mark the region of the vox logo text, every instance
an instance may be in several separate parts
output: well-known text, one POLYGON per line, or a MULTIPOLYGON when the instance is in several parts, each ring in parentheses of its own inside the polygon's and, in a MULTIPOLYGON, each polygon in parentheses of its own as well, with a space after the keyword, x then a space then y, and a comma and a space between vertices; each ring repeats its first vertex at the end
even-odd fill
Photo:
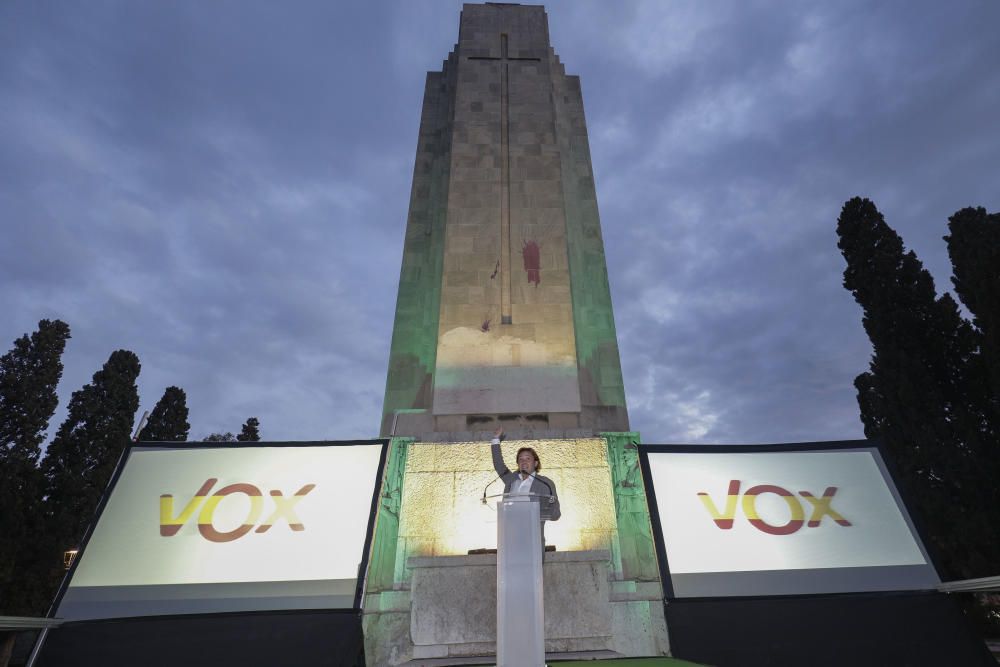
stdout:
POLYGON ((265 533, 276 523, 283 519, 292 531, 302 531, 306 528, 295 512, 295 507, 316 485, 307 483, 293 495, 286 497, 279 489, 270 490, 269 494, 273 507, 265 520, 257 524, 264 511, 264 495, 257 486, 247 483, 236 483, 225 486, 211 493, 218 479, 212 478, 206 480, 178 514, 174 515, 174 495, 162 494, 159 500, 159 517, 160 536, 172 537, 198 512, 197 524, 199 533, 207 540, 218 543, 231 542, 244 536, 256 527, 255 533, 265 533), (217 530, 213 524, 215 511, 224 498, 234 494, 243 494, 250 499, 249 513, 236 528, 224 532, 217 530))
POLYGON ((803 503, 791 492, 779 486, 767 484, 755 485, 744 492, 740 503, 740 495, 741 481, 734 479, 729 482, 724 508, 721 512, 707 492, 698 492, 698 497, 720 530, 732 530, 738 503, 741 504, 744 515, 752 526, 765 533, 773 535, 788 535, 796 532, 804 526, 816 528, 821 526, 823 518, 829 516, 832 521, 840 526, 849 527, 853 524, 831 507, 838 487, 827 487, 819 499, 808 491, 799 491, 798 495, 805 500, 806 507, 812 511, 807 522, 803 503), (769 523, 760 516, 757 510, 757 500, 763 494, 775 494, 785 501, 790 511, 790 517, 786 523, 778 525, 769 523))

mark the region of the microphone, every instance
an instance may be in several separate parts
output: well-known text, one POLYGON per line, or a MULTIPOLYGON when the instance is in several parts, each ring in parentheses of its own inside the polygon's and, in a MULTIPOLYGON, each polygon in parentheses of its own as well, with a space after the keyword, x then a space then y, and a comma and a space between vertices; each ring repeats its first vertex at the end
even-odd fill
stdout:
POLYGON ((481 503, 485 505, 487 501, 486 495, 488 487, 500 479, 505 475, 511 472, 509 469, 507 469, 495 478, 488 483, 484 489, 483 495, 481 501, 481 503))
POLYGON ((555 501, 555 493, 553 487, 546 481, 538 477, 533 473, 525 471, 518 471, 521 473, 525 474, 529 476, 544 484, 550 491, 550 495, 548 501, 552 505, 555 501))

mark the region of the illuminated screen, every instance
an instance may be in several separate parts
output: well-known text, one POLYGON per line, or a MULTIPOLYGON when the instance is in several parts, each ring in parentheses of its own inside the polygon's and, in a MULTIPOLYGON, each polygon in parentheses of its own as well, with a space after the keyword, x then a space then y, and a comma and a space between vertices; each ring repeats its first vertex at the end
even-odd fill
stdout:
POLYGON ((663 451, 666 447, 645 450, 669 574, 675 597, 705 597, 931 589, 939 581, 876 447, 798 451, 663 451))
POLYGON ((363 559, 383 447, 382 443, 297 446, 207 446, 188 447, 133 446, 90 538, 81 552, 56 614, 68 620, 152 615, 288 609, 354 608, 360 565, 363 559))

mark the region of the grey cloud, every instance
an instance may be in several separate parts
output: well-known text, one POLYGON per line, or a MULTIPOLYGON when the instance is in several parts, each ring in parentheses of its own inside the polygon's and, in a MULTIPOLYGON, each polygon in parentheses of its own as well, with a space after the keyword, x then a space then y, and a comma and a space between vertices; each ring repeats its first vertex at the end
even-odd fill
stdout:
MULTIPOLYGON (((62 404, 118 346, 134 349, 143 361, 142 406, 150 408, 168 383, 187 389, 194 436, 236 428, 251 413, 260 417, 265 438, 369 437, 377 431, 425 70, 438 69, 457 39, 459 3, 104 3, 88 5, 9 3, 0 8, 0 190, 0 308, 11 316, 0 324, 0 343, 7 344, 43 317, 63 317, 73 328, 61 390, 62 404)), ((557 2, 548 7, 553 45, 571 73, 581 74, 632 421, 647 441, 761 442, 860 437, 852 380, 865 367, 870 350, 854 302, 840 285, 842 266, 833 229, 842 201, 856 194, 870 195, 947 290, 949 266, 942 240, 947 214, 970 203, 1000 210, 995 182, 1000 146, 994 118, 1000 97, 1000 45, 990 31, 1000 15, 994 3, 649 3, 557 2)))
MULTIPOLYGON (((992 39, 969 39, 970 26, 983 16, 944 14, 944 8, 906 6, 907 23, 898 21, 902 7, 838 6, 836 16, 816 16, 815 6, 794 21, 751 13, 739 21, 744 30, 715 26, 726 53, 707 47, 682 63, 643 73, 647 82, 634 98, 587 95, 591 128, 601 128, 603 113, 618 133, 591 133, 633 424, 655 440, 699 440, 711 442, 784 441, 861 436, 851 381, 866 365, 869 348, 860 328, 860 313, 840 284, 842 266, 832 229, 842 201, 855 194, 872 195, 946 288, 948 268, 941 241, 946 216, 976 195, 997 201, 984 177, 997 162, 996 133, 982 130, 996 86, 989 69, 999 52, 992 39), (669 82, 659 105, 644 104, 660 82, 669 82), (746 39, 760 25, 770 26, 757 49, 746 39), (961 179, 940 179, 960 162, 961 179), (747 54, 743 61, 733 61, 733 51, 747 54)), ((615 75, 600 64, 584 90, 591 91, 615 75)), ((620 76, 608 85, 623 86, 620 76)))

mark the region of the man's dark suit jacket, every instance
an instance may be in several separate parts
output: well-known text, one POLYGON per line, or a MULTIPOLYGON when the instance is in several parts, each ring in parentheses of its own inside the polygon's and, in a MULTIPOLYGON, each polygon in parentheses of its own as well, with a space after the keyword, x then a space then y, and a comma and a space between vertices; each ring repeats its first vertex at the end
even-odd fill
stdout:
MULTIPOLYGON (((540 496, 547 496, 551 495, 555 497, 555 502, 549 505, 547 497, 541 499, 543 512, 548 514, 548 520, 558 520, 561 515, 558 497, 556 493, 555 484, 549 478, 536 474, 531 484, 530 493, 540 496), (548 483, 548 487, 541 480, 548 483)), ((494 467, 498 475, 505 483, 504 493, 511 493, 514 484, 520 481, 519 475, 507 468, 502 458, 500 444, 492 444, 491 449, 494 467)))

